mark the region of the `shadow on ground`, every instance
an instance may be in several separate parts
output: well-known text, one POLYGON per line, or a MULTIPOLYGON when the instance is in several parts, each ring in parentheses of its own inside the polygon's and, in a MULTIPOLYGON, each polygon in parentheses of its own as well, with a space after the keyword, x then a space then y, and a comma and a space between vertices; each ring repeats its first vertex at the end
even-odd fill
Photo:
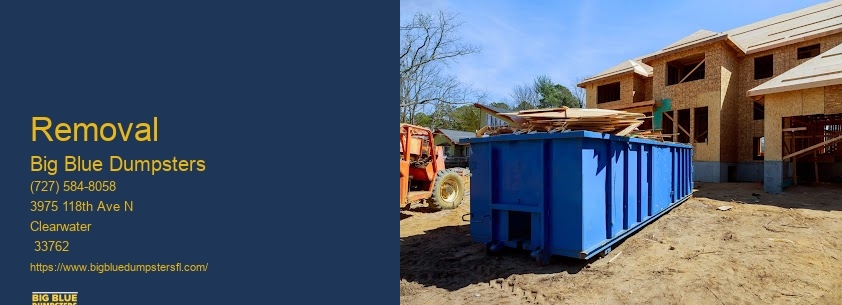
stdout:
POLYGON ((696 190, 693 195, 697 198, 706 198, 739 204, 753 204, 774 206, 784 208, 793 208, 829 211, 837 211, 842 210, 842 183, 806 183, 788 187, 784 189, 782 194, 769 194, 764 192, 762 183, 753 182, 731 183, 711 183, 695 182, 696 190))
POLYGON ((436 207, 430 206, 420 206, 416 207, 413 207, 409 209, 405 209, 405 211, 421 213, 435 213, 439 211, 440 211, 440 209, 436 207))
POLYGON ((434 286, 452 291, 477 283, 488 283, 492 280, 518 274, 551 274, 565 272, 573 275, 587 266, 588 261, 558 257, 553 257, 550 265, 538 266, 527 251, 507 250, 492 256, 486 255, 482 244, 471 241, 469 225, 465 225, 442 227, 417 235, 402 238, 400 249, 401 278, 428 286, 434 286))
POLYGON ((430 206, 418 206, 407 209, 408 208, 400 208, 400 221, 411 217, 417 214, 426 214, 435 213, 441 211, 438 208, 430 206))

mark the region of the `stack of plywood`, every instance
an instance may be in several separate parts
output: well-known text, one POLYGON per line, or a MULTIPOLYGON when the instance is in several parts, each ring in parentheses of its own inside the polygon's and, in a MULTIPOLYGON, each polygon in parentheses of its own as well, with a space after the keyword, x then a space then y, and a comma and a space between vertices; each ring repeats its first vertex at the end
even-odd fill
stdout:
POLYGON ((651 132, 636 129, 644 123, 643 119, 647 117, 642 114, 615 110, 572 108, 563 107, 561 108, 535 109, 503 114, 512 117, 517 117, 523 122, 519 128, 504 127, 492 128, 485 127, 477 132, 477 137, 489 136, 503 134, 512 134, 546 132, 552 133, 557 132, 583 130, 613 134, 619 136, 631 136, 651 138, 660 138, 662 137, 651 132))

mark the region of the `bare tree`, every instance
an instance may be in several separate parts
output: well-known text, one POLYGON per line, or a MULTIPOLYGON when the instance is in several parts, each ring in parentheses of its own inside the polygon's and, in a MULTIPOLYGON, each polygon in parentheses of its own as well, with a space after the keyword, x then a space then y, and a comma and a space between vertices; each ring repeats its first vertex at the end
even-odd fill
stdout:
POLYGON ((574 82, 568 87, 571 88, 571 92, 573 95, 575 97, 581 102, 582 108, 586 108, 586 91, 584 88, 578 87, 578 84, 583 82, 586 78, 584 76, 580 76, 576 78, 575 78, 574 82))
POLYGON ((520 108, 522 108, 530 104, 530 108, 534 108, 538 106, 538 104, 540 97, 537 91, 533 85, 521 84, 523 85, 517 85, 513 90, 510 97, 515 101, 512 103, 520 108))
POLYGON ((444 69, 448 64, 456 62, 459 57, 480 52, 480 47, 463 43, 461 38, 457 36, 457 30, 463 24, 457 19, 457 15, 444 11, 440 11, 435 14, 427 13, 416 13, 412 20, 401 25, 400 78, 400 100, 401 122, 407 122, 414 123, 414 119, 419 111, 432 111, 436 123, 436 115, 441 119, 442 114, 453 107, 441 107, 445 105, 465 104, 472 99, 483 97, 469 86, 458 81, 456 77, 445 74, 444 69))

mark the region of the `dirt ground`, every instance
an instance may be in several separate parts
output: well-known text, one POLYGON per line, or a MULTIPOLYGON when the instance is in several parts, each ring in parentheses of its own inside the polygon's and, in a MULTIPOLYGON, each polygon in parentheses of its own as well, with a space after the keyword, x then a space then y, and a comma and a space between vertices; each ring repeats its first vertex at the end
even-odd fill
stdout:
POLYGON ((693 197, 619 244, 607 256, 586 261, 554 257, 550 266, 538 267, 525 251, 509 251, 497 256, 486 256, 482 245, 471 241, 468 222, 461 218, 470 211, 468 202, 453 210, 439 211, 423 208, 401 212, 400 229, 400 304, 422 305, 453 304, 842 304, 842 184, 802 185, 790 187, 781 195, 765 194, 760 183, 697 183, 693 197), (717 210, 723 206, 730 206, 731 210, 717 210))

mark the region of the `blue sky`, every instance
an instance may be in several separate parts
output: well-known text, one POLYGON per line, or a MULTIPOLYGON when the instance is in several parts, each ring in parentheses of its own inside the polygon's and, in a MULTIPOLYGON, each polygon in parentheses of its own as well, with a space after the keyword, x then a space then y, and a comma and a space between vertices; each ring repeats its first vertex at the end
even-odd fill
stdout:
POLYGON ((691 1, 490 1, 467 0, 400 0, 401 21, 410 19, 415 12, 445 9, 458 13, 464 24, 459 31, 464 41, 482 46, 482 52, 460 59, 459 63, 451 66, 451 72, 462 81, 487 92, 491 101, 507 99, 515 85, 530 83, 539 75, 548 75, 553 81, 570 87, 580 77, 593 75, 622 62, 660 49, 700 29, 722 32, 781 14, 793 11, 826 1, 807 0, 797 1, 723 0, 691 1))

